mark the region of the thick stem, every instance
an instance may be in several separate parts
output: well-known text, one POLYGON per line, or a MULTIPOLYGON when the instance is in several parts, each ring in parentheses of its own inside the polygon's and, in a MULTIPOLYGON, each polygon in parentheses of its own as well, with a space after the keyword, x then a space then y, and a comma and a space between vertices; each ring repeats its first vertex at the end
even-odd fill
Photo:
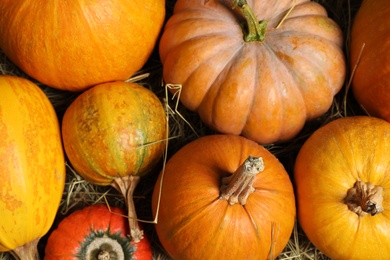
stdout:
POLYGON ((143 231, 139 229, 136 211, 133 199, 133 194, 136 187, 141 177, 132 175, 127 175, 129 176, 115 178, 111 185, 113 187, 119 191, 123 196, 127 205, 128 211, 128 218, 130 231, 130 235, 132 239, 132 241, 138 243, 143 239, 143 231))
POLYGON ((112 238, 105 236, 106 237, 96 238, 87 246, 85 256, 85 260, 109 260, 124 259, 125 257, 125 253, 122 247, 119 242, 112 238))
POLYGON ((374 216, 382 212, 383 210, 382 204, 383 200, 383 189, 381 186, 377 186, 369 182, 366 183, 361 181, 357 181, 352 188, 348 190, 346 198, 345 197, 344 202, 352 212, 356 213, 358 216, 362 217, 368 214, 374 216))
POLYGON ((256 175, 260 172, 264 170, 264 164, 262 158, 260 157, 249 156, 244 162, 231 176, 223 177, 222 180, 222 184, 220 188, 220 195, 219 199, 227 200, 230 205, 238 204, 245 205, 249 195, 255 191, 255 188, 252 186, 256 175))
POLYGON ((12 254, 16 256, 18 259, 23 260, 40 260, 40 257, 37 248, 38 243, 40 239, 41 238, 38 238, 31 242, 17 248, 13 250, 12 254))
POLYGON ((233 0, 233 3, 232 8, 237 10, 243 17, 246 21, 246 27, 244 31, 244 38, 245 42, 258 41, 264 41, 266 32, 267 25, 267 21, 263 20, 264 21, 258 21, 256 16, 254 13, 252 8, 248 5, 246 0, 233 0))

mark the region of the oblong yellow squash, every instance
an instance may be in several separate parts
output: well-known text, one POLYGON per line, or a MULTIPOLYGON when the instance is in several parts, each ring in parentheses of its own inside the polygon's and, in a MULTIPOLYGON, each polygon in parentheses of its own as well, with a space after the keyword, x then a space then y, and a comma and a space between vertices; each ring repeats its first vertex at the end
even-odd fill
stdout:
POLYGON ((58 120, 54 108, 45 94, 37 85, 26 79, 14 76, 0 75, 0 178, 2 183, 0 191, 0 251, 2 252, 24 247, 31 243, 35 243, 48 232, 55 218, 62 196, 65 180, 65 165, 58 120))

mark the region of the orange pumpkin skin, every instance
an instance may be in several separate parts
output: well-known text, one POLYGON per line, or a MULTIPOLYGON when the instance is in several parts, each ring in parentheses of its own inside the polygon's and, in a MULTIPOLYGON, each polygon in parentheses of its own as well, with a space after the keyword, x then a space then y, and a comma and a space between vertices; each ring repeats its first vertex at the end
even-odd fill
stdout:
POLYGON ((44 236, 50 228, 56 215, 62 196, 65 180, 65 166, 58 119, 50 101, 39 87, 26 79, 18 77, 1 75, 0 80, 0 176, 2 182, 0 192, 0 214, 1 218, 0 225, 0 252, 9 251, 27 244, 44 236))
MULTIPOLYGON (((152 260, 152 250, 148 238, 146 237, 136 244, 130 241, 129 236, 129 228, 125 213, 121 208, 113 207, 108 208, 107 205, 95 204, 76 211, 72 213, 61 221, 56 229, 50 234, 45 249, 45 260, 68 260, 91 259, 97 259, 96 254, 105 249, 107 245, 112 245, 118 242, 117 247, 107 248, 115 253, 115 249, 121 252, 125 253, 123 260, 152 260), (98 242, 106 239, 106 243, 98 242)), ((118 257, 114 259, 122 259, 118 257)))
POLYGON ((354 19, 351 32, 350 43, 350 66, 353 71, 352 84, 352 88, 354 96, 364 109, 371 115, 390 121, 390 79, 388 76, 390 69, 390 4, 387 0, 370 1, 364 0, 354 19))
POLYGON ((88 1, 81 0, 67 1, 43 1, 19 0, 15 1, 0 1, 0 12, 2 16, 0 20, 0 47, 10 59, 30 76, 47 85, 60 89, 74 91, 80 91, 97 84, 118 80, 124 80, 130 77, 144 65, 153 50, 160 33, 165 17, 165 1, 161 0, 88 1))
POLYGON ((143 176, 161 159, 165 147, 166 131, 166 121, 165 112, 161 103, 155 94, 144 87, 134 83, 126 82, 114 82, 98 85, 85 91, 75 99, 65 112, 62 123, 62 132, 65 151, 74 169, 87 180, 98 185, 110 185, 113 179, 130 175, 143 176))
POLYGON ((176 2, 173 16, 166 23, 159 46, 160 55, 163 66, 163 76, 166 83, 183 85, 180 98, 184 106, 199 113, 202 120, 212 128, 222 133, 241 135, 263 144, 292 139, 301 130, 305 122, 323 115, 329 108, 333 100, 333 96, 341 89, 345 78, 346 63, 342 49, 343 39, 341 30, 335 22, 329 19, 324 8, 316 2, 305 0, 297 0, 295 6, 279 28, 275 28, 294 2, 289 0, 279 1, 248 1, 258 19, 268 21, 264 41, 245 42, 243 38, 242 21, 229 6, 224 5, 222 1, 180 0, 176 2))
MULTIPOLYGON (((288 176, 281 163, 268 150, 254 142, 243 137, 232 135, 212 135, 200 138, 186 145, 171 157, 167 163, 163 179, 156 231, 163 246, 173 259, 265 259, 271 255, 275 257, 282 251, 290 237, 294 225, 295 215, 295 203, 292 185, 288 176), (244 206, 237 204, 230 206, 226 200, 219 200, 219 189, 222 177, 230 175, 241 165, 248 155, 261 156, 264 162, 264 171, 257 174, 253 185, 255 192, 249 195, 247 202, 244 206)), ((159 175, 153 194, 152 201, 152 207, 155 215, 159 199, 160 183, 163 174, 159 175)))
POLYGON ((390 124, 384 120, 372 117, 358 116, 338 119, 317 130, 305 143, 299 152, 296 162, 294 175, 296 184, 298 216, 298 220, 310 241, 321 251, 333 259, 390 259, 390 243, 389 239, 390 223, 390 215, 389 211, 390 205, 389 193, 390 189, 389 174, 390 161, 388 157, 390 149, 390 124), (344 202, 348 189, 352 188, 356 181, 370 182, 375 185, 383 186, 383 207, 384 211, 374 216, 368 215, 360 217, 349 209, 344 202))

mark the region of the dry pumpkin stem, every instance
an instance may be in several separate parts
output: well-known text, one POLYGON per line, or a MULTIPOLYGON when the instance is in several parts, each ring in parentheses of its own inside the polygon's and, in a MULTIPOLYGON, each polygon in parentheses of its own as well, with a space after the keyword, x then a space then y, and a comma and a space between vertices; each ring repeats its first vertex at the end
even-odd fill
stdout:
POLYGON ((255 191, 253 184, 256 175, 260 172, 264 170, 264 163, 261 157, 249 156, 244 162, 232 175, 222 178, 222 184, 220 188, 221 193, 219 199, 227 200, 230 205, 233 205, 239 203, 242 205, 245 205, 248 197, 255 191))
POLYGON ((248 5, 246 0, 234 0, 232 5, 232 9, 237 9, 241 15, 245 18, 246 22, 247 29, 246 33, 244 30, 244 38, 245 42, 258 41, 264 41, 266 32, 267 25, 267 21, 264 20, 259 22, 256 17, 254 13, 252 8, 248 5))
POLYGON ((137 185, 140 180, 140 176, 128 175, 129 176, 115 178, 110 185, 120 192, 123 196, 125 200, 127 206, 128 212, 128 217, 130 232, 130 234, 132 241, 137 243, 141 241, 144 237, 143 230, 139 229, 135 206, 133 198, 133 194, 135 189, 137 185))
POLYGON ((383 187, 375 185, 369 182, 356 181, 352 188, 348 190, 346 198, 344 200, 345 203, 351 211, 355 213, 360 217, 362 217, 368 214, 374 216, 382 212, 383 210, 382 204, 383 200, 383 187))
POLYGON ((13 250, 11 253, 15 258, 15 259, 22 260, 28 259, 31 260, 40 260, 40 258, 37 247, 39 242, 40 238, 38 238, 28 243, 13 250))
POLYGON ((123 249, 119 242, 112 238, 107 236, 103 236, 105 237, 98 238, 94 240, 91 244, 87 246, 86 251, 86 255, 85 253, 86 260, 108 260, 125 259, 125 254, 123 249))

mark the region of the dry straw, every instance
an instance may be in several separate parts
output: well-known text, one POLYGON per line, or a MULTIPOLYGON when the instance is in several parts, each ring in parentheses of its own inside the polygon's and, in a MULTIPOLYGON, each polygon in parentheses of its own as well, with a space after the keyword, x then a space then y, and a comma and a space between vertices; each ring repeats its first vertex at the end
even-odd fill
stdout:
MULTIPOLYGON (((201 136, 215 133, 202 123, 197 115, 185 109, 178 101, 178 97, 169 94, 166 88, 178 88, 179 86, 171 85, 165 86, 161 83, 162 75, 161 64, 156 51, 141 71, 131 79, 154 91, 164 105, 169 119, 170 139, 166 157, 170 156, 185 144, 201 136)), ((67 215, 77 209, 97 203, 105 203, 111 206, 125 207, 123 198, 114 188, 97 186, 87 182, 74 171, 70 164, 67 164, 67 178, 62 201, 55 221, 54 227, 67 215)), ((267 148, 280 159, 288 172, 292 173, 295 157, 303 142, 319 127, 339 117, 362 114, 363 112, 349 92, 349 80, 352 76, 348 75, 343 89, 337 94, 329 111, 323 116, 315 121, 309 122, 298 136, 288 143, 268 145, 267 148)), ((345 44, 344 48, 347 60, 349 56, 348 48, 349 42, 349 34, 354 16, 362 0, 316 0, 328 10, 329 16, 339 24, 345 34, 345 44)), ((0 74, 16 75, 27 78, 38 84, 48 96, 56 110, 60 120, 67 106, 76 98, 78 94, 53 89, 40 84, 29 77, 11 63, 0 50, 0 74)), ((298 225, 295 225, 293 233, 284 251, 276 259, 329 259, 312 245, 298 225)), ((156 171, 141 179, 137 187, 134 200, 136 205, 138 217, 151 222, 154 218, 151 212, 151 195, 159 172, 165 164, 163 159, 156 171)), ((155 259, 169 259, 159 242, 154 230, 153 224, 144 223, 144 228, 152 243, 155 259)), ((174 0, 167 0, 167 16, 171 15, 174 4, 174 0)), ((39 251, 43 253, 47 237, 43 237, 39 244, 39 251)), ((14 258, 8 253, 0 253, 0 259, 9 260, 14 258)))

